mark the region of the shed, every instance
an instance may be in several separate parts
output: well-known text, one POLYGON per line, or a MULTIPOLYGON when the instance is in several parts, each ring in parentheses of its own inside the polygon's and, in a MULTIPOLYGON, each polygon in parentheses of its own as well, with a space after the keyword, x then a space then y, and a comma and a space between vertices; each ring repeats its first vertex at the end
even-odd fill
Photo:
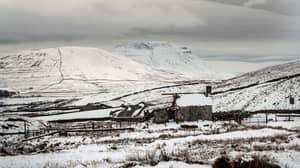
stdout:
POLYGON ((7 98, 18 94, 18 92, 12 89, 6 88, 0 88, 0 98, 7 98))

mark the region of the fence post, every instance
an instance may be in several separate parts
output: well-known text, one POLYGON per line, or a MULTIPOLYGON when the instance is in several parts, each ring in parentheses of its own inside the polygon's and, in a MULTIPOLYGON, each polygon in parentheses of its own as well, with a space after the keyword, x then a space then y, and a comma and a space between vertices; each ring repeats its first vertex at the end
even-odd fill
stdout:
POLYGON ((24 136, 26 139, 27 135, 26 122, 27 121, 24 121, 24 136))

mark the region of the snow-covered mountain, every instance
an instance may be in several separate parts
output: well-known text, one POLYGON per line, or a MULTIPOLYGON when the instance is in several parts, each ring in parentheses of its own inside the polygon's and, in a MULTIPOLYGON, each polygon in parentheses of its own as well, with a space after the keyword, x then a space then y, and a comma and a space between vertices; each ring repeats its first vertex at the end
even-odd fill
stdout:
POLYGON ((151 68, 127 58, 97 48, 75 47, 63 47, 59 48, 52 48, 36 50, 30 50, 0 57, 0 88, 11 88, 15 90, 23 92, 26 91, 38 91, 61 85, 68 83, 68 86, 80 85, 81 89, 85 87, 91 87, 89 86, 79 84, 85 81, 91 82, 98 80, 110 80, 114 81, 135 80, 162 80, 168 78, 161 72, 156 71, 151 68))
POLYGON ((168 42, 133 42, 125 44, 121 44, 115 47, 114 52, 118 54, 124 55, 138 62, 145 64, 154 68, 161 71, 165 71, 176 74, 178 76, 187 77, 190 79, 222 79, 232 77, 232 75, 221 72, 217 72, 207 65, 205 61, 193 54, 191 50, 186 47, 180 47, 175 45, 168 42))
POLYGON ((229 80, 218 85, 213 89, 215 93, 214 98, 214 111, 224 111, 241 110, 248 111, 271 110, 300 110, 300 61, 296 61, 288 63, 272 66, 257 71, 251 72, 229 80), (290 100, 291 96, 294 100, 294 104, 290 104, 290 100))

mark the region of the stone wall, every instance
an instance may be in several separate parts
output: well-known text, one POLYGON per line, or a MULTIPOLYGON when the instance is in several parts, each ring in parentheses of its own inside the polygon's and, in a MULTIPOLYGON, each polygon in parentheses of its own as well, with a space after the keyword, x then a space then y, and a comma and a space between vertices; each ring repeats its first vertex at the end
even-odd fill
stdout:
POLYGON ((155 110, 153 113, 153 122, 158 123, 163 123, 169 121, 169 111, 168 113, 167 109, 157 109, 159 110, 155 110))
POLYGON ((179 121, 190 121, 207 120, 212 120, 212 106, 208 105, 204 106, 194 106, 180 107, 178 111, 176 113, 176 120, 179 121))

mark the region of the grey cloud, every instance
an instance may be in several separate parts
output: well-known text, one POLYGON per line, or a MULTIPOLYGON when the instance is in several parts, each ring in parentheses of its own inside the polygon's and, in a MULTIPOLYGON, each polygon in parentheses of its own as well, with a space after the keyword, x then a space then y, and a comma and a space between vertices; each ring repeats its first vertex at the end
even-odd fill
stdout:
POLYGON ((298 0, 206 0, 209 1, 218 2, 220 3, 232 5, 243 6, 258 9, 264 10, 280 14, 285 15, 295 16, 299 16, 300 14, 300 1, 298 0))
MULTIPOLYGON (((197 16, 186 10, 184 1, 178 0, 173 4, 174 1, 167 0, 162 3, 158 0, 154 1, 140 1, 136 0, 128 1, 99 1, 91 0, 83 1, 79 0, 79 5, 73 4, 66 4, 67 0, 62 0, 61 6, 55 6, 58 8, 51 8, 48 3, 45 3, 33 0, 21 8, 18 2, 3 4, 0 7, 0 18, 1 22, 0 39, 4 35, 9 37, 16 42, 26 42, 39 41, 56 40, 97 39, 114 37, 118 37, 124 34, 134 27, 157 29, 163 29, 172 26, 183 28, 203 24, 200 16, 197 16)), ((51 5, 57 5, 55 0, 51 5)), ((0 40, 0 41, 7 42, 7 40, 0 40)))
POLYGON ((265 62, 277 62, 290 61, 300 59, 300 55, 283 55, 257 54, 240 54, 222 55, 205 55, 203 56, 201 51, 195 51, 200 55, 202 55, 201 58, 207 60, 212 60, 217 61, 215 60, 222 61, 234 61, 249 62, 254 62, 252 63, 260 62, 258 63, 265 62))
MULTIPOLYGON (((160 1, 156 0, 152 1, 130 0, 119 1, 93 0, 80 0, 72 2, 65 0, 42 1, 32 0, 23 3, 13 0, 3 0, 0 5, 0 18, 1 22, 0 37, 0 43, 4 44, 9 43, 17 43, 47 41, 56 41, 91 40, 117 38, 140 37, 149 35, 154 36, 171 36, 175 38, 188 38, 192 40, 199 38, 202 40, 244 40, 279 39, 296 40, 300 39, 298 33, 300 27, 295 18, 248 10, 232 8, 225 5, 220 5, 202 0, 170 0, 160 1)), ((212 1, 242 6, 250 0, 210 0, 212 1)), ((266 4, 258 3, 262 5, 266 8, 277 9, 270 2, 266 0, 266 4)))
POLYGON ((131 30, 126 36, 133 36, 154 35, 158 36, 167 35, 179 38, 180 37, 184 37, 193 40, 217 41, 246 40, 244 41, 253 40, 300 40, 300 36, 299 32, 300 28, 300 24, 297 22, 298 18, 291 18, 284 16, 271 17, 273 16, 271 15, 257 17, 255 16, 239 15, 234 16, 205 16, 207 24, 196 26, 184 28, 170 27, 162 29, 156 30, 144 28, 136 28, 131 30))

